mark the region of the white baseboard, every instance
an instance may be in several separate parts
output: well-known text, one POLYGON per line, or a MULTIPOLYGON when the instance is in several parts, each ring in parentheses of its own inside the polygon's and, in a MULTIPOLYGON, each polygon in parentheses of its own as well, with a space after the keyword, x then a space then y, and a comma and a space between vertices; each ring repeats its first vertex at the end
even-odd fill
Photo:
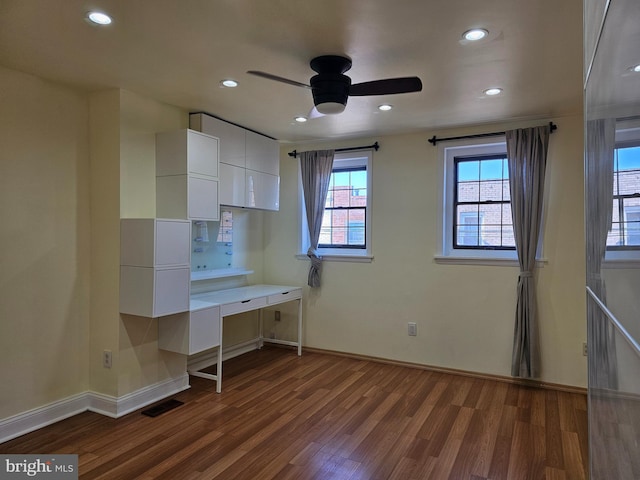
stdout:
POLYGON ((118 418, 139 409, 175 394, 190 388, 188 374, 184 373, 181 377, 166 380, 143 388, 120 397, 116 397, 100 394, 96 392, 87 392, 89 403, 87 409, 94 412, 114 418, 118 418))
POLYGON ((189 378, 187 373, 178 378, 169 379, 120 397, 115 397, 94 392, 85 392, 71 396, 8 418, 0 420, 0 444, 88 410, 114 418, 120 417, 189 388, 189 378))

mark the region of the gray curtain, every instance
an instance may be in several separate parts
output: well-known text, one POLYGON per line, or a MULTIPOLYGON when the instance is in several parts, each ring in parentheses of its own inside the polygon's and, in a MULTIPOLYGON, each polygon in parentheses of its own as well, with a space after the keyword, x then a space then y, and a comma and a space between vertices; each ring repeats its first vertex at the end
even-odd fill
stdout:
POLYGON ((533 275, 542 214, 544 184, 548 144, 550 128, 545 126, 507 131, 506 134, 512 216, 516 247, 520 269, 517 287, 517 302, 515 320, 512 362, 512 376, 530 378, 538 378, 540 365, 539 342, 535 285, 533 275))
POLYGON ((306 151, 300 154, 301 176, 310 242, 310 246, 306 255, 312 260, 308 276, 308 285, 312 287, 319 287, 322 267, 322 259, 317 250, 327 194, 334 158, 334 150, 306 151))
MULTIPOLYGON (((587 285, 600 300, 606 304, 606 291, 604 281, 601 277, 601 265, 605 258, 607 235, 611 228, 612 212, 615 135, 615 119, 597 119, 587 121, 585 167, 585 187, 587 192, 585 196, 586 238, 586 263, 587 285)), ((614 327, 596 304, 589 298, 587 305, 587 317, 589 356, 589 382, 591 387, 610 388, 617 388, 617 368, 614 327)))

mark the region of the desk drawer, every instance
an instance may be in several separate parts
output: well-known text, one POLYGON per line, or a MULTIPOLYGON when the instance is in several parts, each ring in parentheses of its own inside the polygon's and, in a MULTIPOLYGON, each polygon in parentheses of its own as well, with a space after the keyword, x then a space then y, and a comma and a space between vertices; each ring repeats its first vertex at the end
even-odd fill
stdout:
POLYGON ((221 310, 221 315, 226 316, 247 311, 258 309, 263 307, 267 305, 267 297, 258 297, 252 299, 228 304, 222 305, 221 310))
POLYGON ((301 289, 293 289, 289 291, 268 296, 268 303, 269 305, 281 303, 296 299, 301 298, 302 294, 301 289))

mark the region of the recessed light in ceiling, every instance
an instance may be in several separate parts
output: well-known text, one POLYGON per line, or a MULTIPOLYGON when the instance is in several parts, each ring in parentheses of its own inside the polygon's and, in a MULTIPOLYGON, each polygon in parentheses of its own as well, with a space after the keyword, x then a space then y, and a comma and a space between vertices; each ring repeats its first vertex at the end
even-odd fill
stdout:
POLYGON ((475 29, 471 29, 463 33, 462 37, 466 40, 471 41, 476 41, 480 40, 484 38, 488 35, 488 31, 484 29, 477 28, 475 29))
POLYGON ((640 64, 633 66, 628 69, 630 71, 634 73, 640 73, 640 64))
POLYGON ((393 107, 392 105, 388 104, 381 104, 383 105, 379 105, 378 108, 381 111, 390 111, 393 107))
POLYGON ((112 20, 110 16, 102 12, 92 11, 93 12, 88 12, 86 17, 91 23, 99 25, 108 25, 112 23, 112 20))
POLYGON ((307 122, 308 119, 306 117, 302 116, 296 116, 294 119, 295 121, 299 123, 303 123, 307 122))
POLYGON ((501 94, 503 90, 500 88, 489 88, 484 91, 484 94, 489 96, 493 96, 501 94))
POLYGON ((234 80, 230 79, 224 79, 226 80, 222 80, 220 83, 222 86, 230 88, 234 88, 238 86, 238 82, 234 80))

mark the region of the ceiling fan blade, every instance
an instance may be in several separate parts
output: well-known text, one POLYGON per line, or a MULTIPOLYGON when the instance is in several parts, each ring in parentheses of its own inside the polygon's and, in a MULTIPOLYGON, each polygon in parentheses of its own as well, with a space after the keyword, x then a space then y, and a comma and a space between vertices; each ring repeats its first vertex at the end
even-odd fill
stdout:
POLYGON ((305 88, 309 89, 311 88, 309 85, 292 80, 282 77, 277 76, 266 72, 259 71, 255 71, 251 70, 246 72, 249 74, 268 79, 291 85, 305 88))
POLYGON ((351 85, 349 92, 349 96, 360 96, 381 95, 407 93, 414 92, 418 92, 422 90, 422 83, 419 77, 401 77, 371 81, 351 85))

